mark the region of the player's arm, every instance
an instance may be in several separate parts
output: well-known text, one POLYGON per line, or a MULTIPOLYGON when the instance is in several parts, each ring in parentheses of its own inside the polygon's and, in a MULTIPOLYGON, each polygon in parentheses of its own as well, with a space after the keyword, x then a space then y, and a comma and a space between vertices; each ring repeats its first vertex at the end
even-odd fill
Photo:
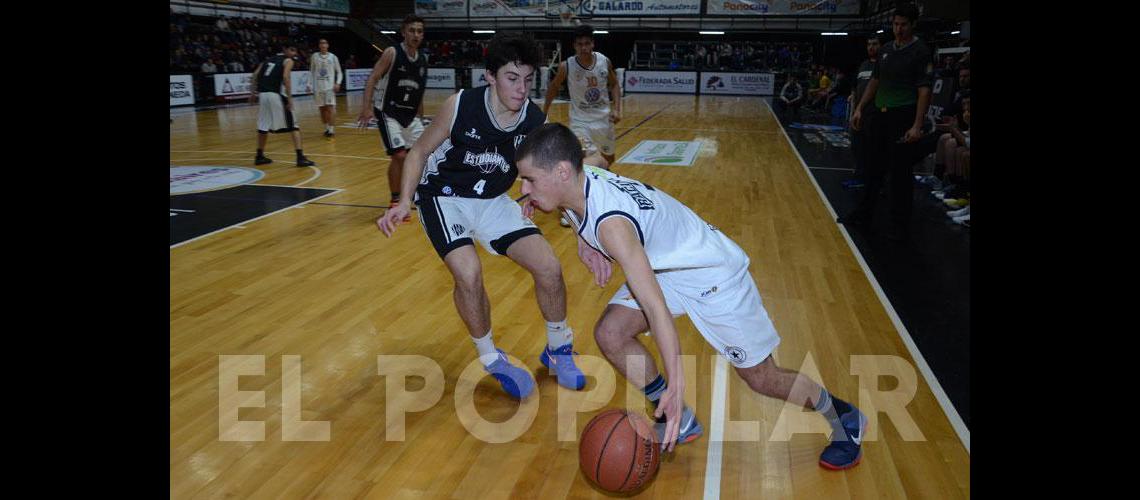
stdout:
POLYGON ((315 61, 317 52, 311 53, 308 61, 308 67, 310 74, 310 82, 317 82, 318 78, 315 61))
POLYGON ((364 91, 362 109, 358 117, 358 125, 365 128, 374 116, 373 106, 372 103, 375 86, 391 68, 396 55, 396 51, 394 47, 389 47, 384 50, 381 57, 375 64, 367 82, 364 91))
POLYGON ((344 79, 344 73, 341 66, 338 58, 333 53, 333 62, 335 77, 334 89, 334 93, 339 92, 344 79))
POLYGON ((258 77, 262 68, 262 64, 258 64, 253 71, 251 76, 250 99, 251 104, 257 99, 258 95, 258 77))
POLYGON ((874 99, 877 89, 879 81, 877 77, 872 76, 851 117, 850 121, 853 129, 858 131, 861 127, 862 117, 861 113, 867 103, 874 99))
POLYGON ((566 80, 568 72, 566 62, 561 62, 555 77, 551 82, 547 91, 543 108, 543 114, 549 116, 549 109, 554 99, 558 94, 564 81, 566 80))
POLYGON ((655 416, 666 415, 667 424, 663 442, 667 450, 671 450, 675 444, 679 431, 680 419, 683 405, 684 381, 679 340, 672 317, 641 242, 630 220, 616 215, 601 222, 598 231, 599 242, 607 252, 622 268, 629 287, 646 317, 659 351, 665 369, 668 387, 661 399, 655 416))
POLYGON ((617 77, 616 72, 611 65, 608 69, 608 86, 610 94, 611 106, 611 121, 616 124, 622 119, 622 105, 620 83, 617 77))
POLYGON ((401 176, 401 191, 402 195, 399 203, 394 207, 389 209, 377 222, 382 232, 387 236, 391 236, 397 225, 402 221, 403 217, 410 213, 413 197, 410 193, 414 193, 423 173, 428 156, 438 148, 449 137, 455 116, 455 107, 460 93, 456 93, 449 97, 442 105, 432 122, 415 142, 406 155, 401 176))
POLYGON ((286 109, 292 112, 292 101, 291 78, 291 72, 293 65, 293 59, 285 59, 283 67, 283 81, 284 93, 286 100, 286 109))

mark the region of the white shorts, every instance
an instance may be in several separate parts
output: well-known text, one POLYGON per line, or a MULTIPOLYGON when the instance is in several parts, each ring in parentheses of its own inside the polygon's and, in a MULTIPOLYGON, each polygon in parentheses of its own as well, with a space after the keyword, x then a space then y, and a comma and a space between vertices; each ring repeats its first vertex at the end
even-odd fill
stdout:
POLYGON ((383 146, 389 157, 401 149, 409 149, 422 134, 424 130, 423 124, 419 117, 414 117, 408 127, 404 127, 395 119, 374 108, 374 114, 377 119, 383 146))
POLYGON ((326 90, 317 90, 314 95, 315 102, 318 107, 329 106, 336 106, 336 96, 332 89, 326 90))
POLYGON ((523 216, 521 206, 505 193, 495 198, 485 199, 448 196, 417 197, 416 202, 419 207, 419 217, 427 235, 441 258, 454 249, 470 244, 476 239, 490 254, 505 255, 508 247, 523 236, 542 233, 533 222, 523 216))
POLYGON ((606 155, 613 155, 615 151, 615 131, 614 124, 608 120, 585 122, 572 120, 569 128, 572 130, 582 144, 587 156, 593 153, 600 153, 606 155))
MULTIPOLYGON (((670 311, 674 316, 687 315, 706 341, 732 364, 739 368, 748 368, 763 362, 774 350, 781 340, 763 306, 760 295, 748 269, 745 265, 740 271, 721 283, 710 287, 695 287, 684 284, 698 281, 708 273, 709 269, 697 269, 657 273, 656 276, 670 311)), ((627 284, 623 284, 609 303, 641 310, 629 289, 627 284)))
POLYGON ((289 132, 300 129, 296 125, 292 112, 285 109, 285 97, 278 93, 272 92, 261 92, 258 97, 259 103, 258 126, 257 130, 262 133, 270 132, 274 133, 289 132))

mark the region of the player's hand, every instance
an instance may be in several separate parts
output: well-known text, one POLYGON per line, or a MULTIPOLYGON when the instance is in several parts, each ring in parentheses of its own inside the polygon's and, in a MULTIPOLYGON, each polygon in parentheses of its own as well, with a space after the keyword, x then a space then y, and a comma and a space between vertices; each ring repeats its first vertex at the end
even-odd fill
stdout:
POLYGON ((292 98, 287 98, 286 101, 285 109, 290 112, 292 112, 292 98))
POLYGON ((378 228, 388 237, 392 237, 397 227, 410 212, 410 208, 405 203, 401 202, 394 207, 389 208, 377 221, 378 228))
POLYGON ((612 274, 612 264, 599 252, 579 239, 578 254, 583 263, 591 272, 594 276, 596 284, 600 287, 604 287, 608 282, 612 274))
POLYGON ((917 141, 921 138, 923 134, 920 127, 916 126, 913 126, 909 129, 908 129, 902 139, 902 142, 907 143, 913 143, 917 141))
POLYGON ((333 88, 334 94, 340 92, 341 85, 339 84, 334 84, 334 90, 333 88))
POLYGON ((532 200, 528 198, 523 201, 522 210, 522 214, 524 218, 528 220, 532 219, 534 213, 536 208, 532 200))
POLYGON ((249 102, 252 104, 257 102, 259 97, 257 92, 252 92, 250 93, 249 102))
POLYGON ((620 111, 616 110, 611 110, 609 119, 612 123, 616 124, 621 121, 622 117, 620 111))
POLYGON ((359 128, 367 128, 371 122, 374 117, 374 111, 366 105, 362 110, 358 117, 357 122, 359 128))
POLYGON ((669 452, 673 451, 679 434, 680 422, 683 409, 683 383, 677 383, 668 385, 659 402, 658 406, 654 414, 654 418, 660 418, 663 414, 666 419, 666 425, 662 445, 662 451, 669 452))
POLYGON ((857 131, 861 129, 861 110, 857 109, 852 115, 850 122, 852 129, 857 131))

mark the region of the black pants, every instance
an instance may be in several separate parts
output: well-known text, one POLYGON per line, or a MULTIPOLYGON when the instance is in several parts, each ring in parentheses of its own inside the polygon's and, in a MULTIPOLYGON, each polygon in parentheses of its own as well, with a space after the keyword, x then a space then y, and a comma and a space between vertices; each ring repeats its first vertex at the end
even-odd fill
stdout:
POLYGON ((889 195, 891 219, 897 225, 906 227, 910 221, 913 205, 913 165, 921 158, 917 143, 906 144, 901 141, 907 130, 913 125, 916 111, 915 105, 888 108, 885 112, 877 109, 872 113, 873 117, 868 125, 867 150, 865 170, 865 193, 856 211, 861 215, 868 218, 872 216, 881 189, 887 177, 889 177, 889 195))
POLYGON ((852 178, 865 181, 866 177, 866 167, 869 152, 868 143, 870 139, 870 125, 874 118, 876 111, 873 107, 869 106, 863 110, 860 130, 851 130, 851 149, 854 157, 855 169, 852 178))

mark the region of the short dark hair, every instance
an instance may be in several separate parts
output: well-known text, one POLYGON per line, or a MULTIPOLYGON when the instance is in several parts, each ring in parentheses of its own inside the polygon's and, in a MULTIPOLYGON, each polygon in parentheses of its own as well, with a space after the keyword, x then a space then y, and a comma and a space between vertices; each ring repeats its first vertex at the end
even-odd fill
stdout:
POLYGON ((576 42, 578 38, 582 37, 586 37, 593 38, 594 28, 590 25, 586 24, 582 24, 574 28, 573 32, 572 41, 576 42))
POLYGON ((542 53, 532 34, 528 32, 509 31, 497 33, 491 40, 487 49, 486 69, 493 74, 497 74, 497 70, 501 67, 512 62, 518 65, 528 65, 537 70, 541 64, 542 58, 542 53))
POLYGON ((575 134, 563 124, 556 122, 552 122, 540 126, 529 134, 526 139, 519 147, 516 152, 516 160, 531 158, 533 165, 544 170, 552 170, 560 161, 568 161, 573 165, 576 171, 582 171, 583 153, 579 141, 575 134))
POLYGON ((904 3, 897 6, 892 16, 901 16, 907 18, 911 23, 915 23, 918 20, 919 14, 917 7, 913 4, 909 3, 904 3))
POLYGON ((422 24, 426 24, 423 18, 413 13, 414 14, 408 14, 404 19, 401 24, 401 31, 409 24, 418 22, 422 24))

